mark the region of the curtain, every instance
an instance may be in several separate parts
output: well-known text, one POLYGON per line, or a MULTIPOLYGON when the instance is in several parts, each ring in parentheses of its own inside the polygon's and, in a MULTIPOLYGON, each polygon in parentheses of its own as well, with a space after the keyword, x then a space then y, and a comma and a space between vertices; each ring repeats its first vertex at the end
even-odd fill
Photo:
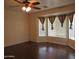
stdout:
POLYGON ((51 28, 53 31, 53 24, 55 20, 55 17, 57 16, 50 16, 48 17, 51 24, 51 28))
POLYGON ((63 27, 63 23, 64 23, 66 15, 59 15, 58 17, 61 24, 61 27, 63 27))
POLYGON ((42 25, 42 29, 44 32, 44 27, 45 17, 39 17, 40 21, 42 25))
POLYGON ((73 14, 69 14, 68 17, 70 21, 70 29, 72 29, 72 25, 73 19, 74 14, 72 13, 73 14))

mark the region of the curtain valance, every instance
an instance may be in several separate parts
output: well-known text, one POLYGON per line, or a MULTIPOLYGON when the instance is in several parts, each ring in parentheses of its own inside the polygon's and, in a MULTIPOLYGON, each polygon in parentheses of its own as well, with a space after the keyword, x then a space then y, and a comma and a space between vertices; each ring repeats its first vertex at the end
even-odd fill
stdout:
POLYGON ((70 21, 70 29, 72 29, 72 25, 74 13, 72 13, 68 15, 68 17, 70 21))
POLYGON ((49 17, 48 17, 51 24, 51 28, 53 31, 53 24, 55 20, 55 17, 57 16, 51 16, 49 17))
POLYGON ((63 27, 63 23, 64 23, 66 15, 59 15, 58 17, 61 24, 61 27, 63 27))
POLYGON ((42 25, 42 30, 44 30, 44 27, 45 17, 39 17, 40 21, 42 25))
POLYGON ((42 25, 42 30, 44 30, 44 26, 45 18, 48 18, 49 22, 50 20, 51 26, 52 31, 53 29, 53 24, 55 20, 56 17, 58 17, 61 24, 61 27, 63 27, 63 24, 67 15, 68 19, 69 17, 70 25, 70 29, 72 29, 72 25, 74 13, 73 11, 72 13, 59 15, 55 15, 46 17, 39 17, 40 21, 42 25))

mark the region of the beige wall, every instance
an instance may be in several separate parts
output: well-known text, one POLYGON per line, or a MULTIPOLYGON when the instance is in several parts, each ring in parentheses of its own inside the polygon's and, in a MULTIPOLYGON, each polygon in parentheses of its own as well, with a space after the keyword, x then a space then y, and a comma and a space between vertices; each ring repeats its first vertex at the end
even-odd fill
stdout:
POLYGON ((4 13, 5 13, 4 16, 4 31, 5 33, 4 38, 5 40, 4 41, 5 45, 4 43, 5 47, 13 45, 20 43, 25 42, 29 40, 29 25, 28 21, 29 23, 28 18, 25 12, 24 14, 22 11, 15 11, 8 9, 5 8, 4 13))
POLYGON ((73 5, 75 4, 72 4, 58 8, 49 9, 47 10, 34 13, 33 13, 29 15, 30 25, 30 41, 39 42, 48 42, 61 44, 65 45, 74 46, 74 42, 69 42, 71 41, 67 39, 69 38, 63 39, 64 38, 51 37, 39 37, 38 34, 38 17, 41 16, 49 14, 58 13, 65 12, 69 12, 74 11, 75 6, 73 5))

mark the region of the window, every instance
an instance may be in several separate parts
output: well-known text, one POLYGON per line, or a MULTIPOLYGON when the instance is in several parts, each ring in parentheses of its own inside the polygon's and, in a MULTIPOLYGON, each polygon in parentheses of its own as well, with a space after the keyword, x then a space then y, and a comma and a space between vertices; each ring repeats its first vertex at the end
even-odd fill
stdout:
MULTIPOLYGON (((75 38, 75 17, 74 19, 73 17, 72 28, 71 30, 69 25, 69 39, 70 39, 74 40, 75 38)), ((70 20, 69 23, 70 25, 70 20)))
POLYGON ((39 36, 46 36, 46 19, 44 22, 44 30, 42 30, 42 25, 40 19, 39 22, 39 36))
POLYGON ((49 20, 48 21, 48 36, 55 36, 56 34, 55 21, 53 24, 53 31, 51 28, 51 24, 49 20))
POLYGON ((66 14, 68 15, 63 15, 53 16, 45 17, 41 17, 39 20, 39 36, 43 36, 56 37, 65 38, 69 38, 74 40, 74 33, 75 29, 74 28, 75 24, 74 26, 73 14, 66 14), (73 27, 72 28, 71 30, 69 27, 73 27), (71 25, 72 23, 72 26, 71 25), (69 30, 69 31, 68 32, 68 30, 69 30))
POLYGON ((61 24, 59 20, 58 21, 58 17, 56 17, 54 22, 53 25, 53 31, 51 28, 51 24, 49 20, 48 21, 48 36, 55 37, 59 37, 66 38, 66 33, 67 35, 66 31, 67 29, 66 28, 67 24, 66 26, 67 22, 67 19, 65 19, 63 26, 62 28, 61 25, 61 24))

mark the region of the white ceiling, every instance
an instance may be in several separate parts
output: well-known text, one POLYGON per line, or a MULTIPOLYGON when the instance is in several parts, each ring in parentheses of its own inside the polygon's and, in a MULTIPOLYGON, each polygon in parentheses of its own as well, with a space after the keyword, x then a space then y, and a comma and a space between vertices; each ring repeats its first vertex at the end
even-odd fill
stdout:
MULTIPOLYGON (((36 6, 41 8, 41 10, 37 10, 33 9, 29 12, 34 12, 43 10, 52 8, 59 7, 70 4, 75 3, 75 0, 28 0, 31 1, 36 1, 41 2, 39 3, 41 4, 36 6), (49 8, 44 8, 44 6, 47 6, 49 8)), ((13 0, 4 0, 4 4, 5 8, 9 8, 9 9, 18 11, 21 10, 22 5, 18 3, 13 0), (11 6, 17 6, 17 5, 21 5, 21 6, 14 8, 9 7, 11 6)))

